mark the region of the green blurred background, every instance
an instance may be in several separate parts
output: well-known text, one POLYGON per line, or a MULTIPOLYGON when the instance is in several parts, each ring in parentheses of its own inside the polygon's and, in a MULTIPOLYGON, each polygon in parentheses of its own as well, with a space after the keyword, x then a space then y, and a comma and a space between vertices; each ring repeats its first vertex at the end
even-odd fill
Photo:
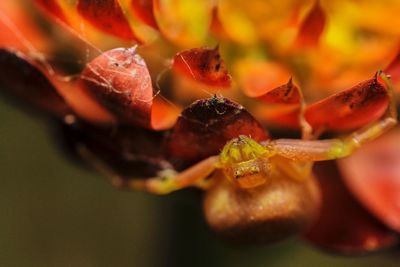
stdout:
POLYGON ((326 254, 296 239, 269 246, 247 247, 235 247, 219 241, 208 229, 203 220, 201 210, 201 197, 199 193, 188 190, 163 197, 155 196, 140 192, 126 192, 115 189, 99 175, 75 164, 68 160, 56 144, 54 132, 50 130, 46 122, 29 116, 0 97, 0 266, 144 266, 250 266, 399 266, 399 254, 389 253, 380 253, 368 256, 348 257, 326 254))

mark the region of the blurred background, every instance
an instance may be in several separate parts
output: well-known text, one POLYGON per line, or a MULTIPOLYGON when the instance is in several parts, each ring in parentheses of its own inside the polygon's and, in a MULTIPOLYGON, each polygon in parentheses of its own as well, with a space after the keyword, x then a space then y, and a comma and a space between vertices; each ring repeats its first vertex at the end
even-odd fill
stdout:
POLYGON ((399 255, 392 252, 382 252, 371 255, 346 257, 329 254, 313 248, 303 241, 295 239, 268 246, 241 247, 229 245, 220 241, 209 231, 202 218, 201 203, 201 195, 197 192, 188 190, 161 197, 139 192, 127 192, 114 189, 101 175, 71 163, 55 143, 56 138, 44 121, 30 117, 26 114, 1 98, 0 105, 0 266, 140 266, 250 266, 399 266, 399 255))

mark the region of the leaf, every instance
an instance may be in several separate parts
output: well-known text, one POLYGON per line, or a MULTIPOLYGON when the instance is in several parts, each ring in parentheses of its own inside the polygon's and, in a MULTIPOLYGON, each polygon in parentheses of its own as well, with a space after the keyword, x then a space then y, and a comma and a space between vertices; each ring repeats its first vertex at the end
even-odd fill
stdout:
POLYGON ((258 122, 240 105, 222 97, 213 97, 213 98, 198 100, 184 110, 181 114, 166 142, 165 147, 165 151, 171 161, 182 167, 196 162, 207 157, 218 154, 223 147, 228 141, 241 135, 247 135, 257 141, 265 140, 268 138, 268 134, 258 122))
POLYGON ((94 26, 103 31, 123 39, 131 41, 132 40, 138 41, 129 24, 122 10, 118 0, 78 0, 77 10, 82 17, 89 22, 94 26))
POLYGON ((0 49, 0 88, 3 92, 12 97, 16 100, 22 102, 42 111, 48 114, 57 116, 61 118, 72 112, 62 97, 57 92, 56 88, 35 64, 20 52, 14 50, 4 49, 0 49))
POLYGON ((161 101, 153 101, 153 91, 151 78, 145 62, 136 52, 135 48, 116 48, 102 54, 90 62, 82 72, 80 80, 82 89, 84 90, 105 108, 115 115, 120 122, 136 126, 152 129, 170 128, 175 121, 178 111, 166 103, 161 101), (158 112, 153 112, 153 103, 164 109, 163 115, 158 112))
POLYGON ((210 86, 221 88, 229 88, 231 85, 231 76, 229 75, 224 62, 219 52, 218 46, 214 48, 195 48, 183 51, 175 55, 172 67, 174 71, 185 76, 186 77, 197 82, 210 86))
POLYGON ((321 213, 319 218, 303 238, 318 246, 335 252, 348 253, 362 253, 374 251, 392 246, 398 242, 399 236, 387 228, 374 217, 369 214, 352 196, 347 190, 333 161, 316 163, 315 172, 320 182, 322 193, 322 200, 321 213))

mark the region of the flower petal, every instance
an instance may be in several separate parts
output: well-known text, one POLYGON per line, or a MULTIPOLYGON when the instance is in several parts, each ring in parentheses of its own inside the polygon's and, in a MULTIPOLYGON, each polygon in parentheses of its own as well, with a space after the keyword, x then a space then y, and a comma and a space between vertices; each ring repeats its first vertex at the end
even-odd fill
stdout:
POLYGON ((344 180, 350 189, 361 203, 366 207, 376 216, 389 227, 400 232, 400 129, 396 128, 376 140, 363 146, 357 151, 349 157, 339 161, 339 166, 344 180))
POLYGON ((322 204, 320 217, 305 235, 306 239, 320 247, 337 252, 348 253, 355 253, 370 252, 375 250, 389 247, 394 245, 398 242, 399 236, 387 228, 375 218, 368 213, 353 197, 347 190, 341 179, 341 178, 334 161, 316 163, 315 170, 315 174, 319 179, 322 192, 322 204))
POLYGON ((388 103, 388 95, 386 87, 381 79, 377 75, 373 78, 365 81, 349 89, 336 94, 311 105, 306 108, 305 115, 306 119, 313 128, 318 131, 318 129, 337 130, 343 130, 355 128, 362 126, 380 117, 386 110, 388 103))
POLYGON ((142 127, 153 129, 169 128, 175 120, 178 112, 172 106, 165 103, 156 102, 156 105, 162 105, 165 112, 163 121, 159 112, 153 112, 153 91, 151 78, 145 62, 136 52, 135 48, 117 48, 104 53, 88 63, 81 75, 81 88, 93 97, 103 106, 117 117, 120 122, 142 127))
POLYGON ((103 31, 111 34, 120 38, 127 40, 137 40, 122 10, 118 0, 104 0, 100 1, 96 0, 79 0, 77 5, 77 9, 81 16, 89 22, 94 26, 103 31))
POLYGON ((130 4, 133 15, 141 21, 146 24, 154 28, 154 29, 158 29, 158 26, 156 21, 154 17, 153 8, 153 0, 131 0, 131 4, 130 4))
POLYGON ((172 67, 174 71, 183 75, 188 78, 200 83, 210 86, 214 86, 220 88, 227 88, 231 86, 231 76, 229 75, 224 62, 219 52, 218 46, 214 48, 195 48, 183 51, 175 55, 172 67))
POLYGON ((274 62, 268 61, 264 61, 249 59, 244 59, 238 61, 235 65, 235 75, 241 88, 246 95, 250 97, 258 97, 265 94, 283 84, 289 80, 291 76, 290 71, 280 64, 274 62))
POLYGON ((217 155, 226 143, 230 140, 241 135, 247 135, 258 141, 265 140, 268 138, 268 134, 258 122, 240 105, 222 97, 213 97, 213 98, 198 100, 184 110, 179 118, 167 140, 165 147, 167 155, 179 166, 185 166, 212 155, 217 155))
POLYGON ((13 50, 4 49, 0 49, 0 87, 4 92, 17 98, 17 100, 21 100, 32 106, 48 113, 62 117, 71 112, 67 104, 59 94, 53 85, 34 63, 33 63, 21 53, 13 50))
POLYGON ((63 11, 63 10, 57 0, 34 0, 36 4, 42 8, 47 14, 57 19, 59 19, 64 22, 68 22, 68 20, 63 11))

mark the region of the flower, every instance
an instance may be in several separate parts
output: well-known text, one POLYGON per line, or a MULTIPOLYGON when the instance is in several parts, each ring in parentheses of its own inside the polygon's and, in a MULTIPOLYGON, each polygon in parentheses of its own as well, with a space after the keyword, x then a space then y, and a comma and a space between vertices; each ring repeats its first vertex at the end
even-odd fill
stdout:
MULTIPOLYGON (((315 215, 319 200, 315 181, 309 172, 313 161, 334 159, 348 155, 360 144, 375 138, 393 126, 395 118, 388 76, 376 71, 392 62, 387 69, 391 75, 397 74, 395 66, 399 33, 389 30, 381 31, 362 17, 353 20, 356 3, 320 1, 284 1, 278 4, 256 1, 250 5, 235 1, 185 1, 181 0, 159 1, 51 1, 35 0, 35 4, 61 26, 48 25, 46 36, 33 17, 31 23, 26 23, 30 18, 15 2, 1 3, 0 28, 8 33, 0 43, 0 84, 12 95, 64 123, 65 139, 74 152, 108 175, 116 186, 146 189, 158 193, 165 193, 193 184, 206 190, 204 209, 207 221, 220 236, 237 241, 272 241, 303 231, 315 215), (272 141, 266 127, 301 129, 304 140, 315 138, 325 131, 338 132, 361 127, 383 117, 382 122, 346 139, 334 139, 326 142, 282 140, 272 141), (267 181, 260 173, 279 173, 282 179, 267 181), (362 36, 362 41, 350 39, 356 33, 362 36), (59 62, 69 54, 73 62, 59 62), (206 179, 196 180, 197 175, 206 178, 211 174, 211 182, 206 179), (326 97, 340 88, 348 90, 326 97), (307 105, 303 98, 309 99, 315 103, 307 105), (138 177, 157 177, 138 181, 138 177), (75 70, 79 75, 71 77, 75 70), (257 190, 249 189, 261 185, 257 190)), ((341 244, 332 248, 344 251, 372 250, 394 244, 398 235, 379 227, 378 232, 366 231, 368 239, 349 248, 341 244)), ((306 236, 317 243, 327 246, 318 224, 306 236)), ((384 7, 366 3, 368 10, 384 7)), ((330 202, 323 196, 323 208, 330 202)), ((325 225, 324 208, 320 221, 325 225)), ((389 18, 397 25, 394 16, 389 18)))

